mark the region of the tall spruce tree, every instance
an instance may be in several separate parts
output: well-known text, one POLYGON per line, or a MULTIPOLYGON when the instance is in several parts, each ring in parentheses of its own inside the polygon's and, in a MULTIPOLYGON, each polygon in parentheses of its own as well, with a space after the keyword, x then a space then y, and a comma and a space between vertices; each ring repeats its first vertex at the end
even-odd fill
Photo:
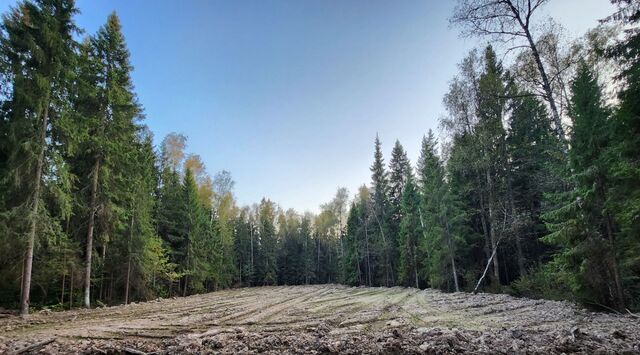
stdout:
POLYGON ((345 282, 352 285, 364 285, 371 286, 373 283, 372 273, 373 261, 371 254, 373 246, 371 245, 370 234, 370 225, 371 201, 369 189, 362 185, 351 206, 347 220, 347 227, 345 239, 345 259, 344 268, 345 282))
POLYGON ((272 201, 263 198, 259 207, 258 216, 259 252, 260 261, 258 273, 258 280, 261 285, 272 285, 277 283, 277 239, 275 223, 276 212, 275 205, 272 201))
POLYGON ((391 158, 389 164, 389 208, 387 219, 387 224, 389 239, 389 256, 391 268, 401 274, 398 268, 399 252, 399 243, 400 225, 403 217, 402 202, 404 190, 407 183, 407 170, 411 168, 408 158, 404 149, 397 139, 391 154, 391 158))
POLYGON ((401 221, 399 231, 399 282, 407 286, 420 287, 419 274, 422 258, 418 256, 418 250, 419 242, 423 235, 423 231, 420 220, 420 204, 421 200, 417 188, 412 169, 409 165, 405 170, 405 178, 406 183, 403 189, 401 204, 401 221))
POLYGON ((198 188, 193 174, 190 169, 186 169, 183 180, 182 187, 182 208, 184 213, 184 217, 181 228, 185 239, 185 251, 184 260, 181 265, 183 277, 182 284, 182 295, 185 296, 190 292, 200 292, 207 290, 206 283, 211 280, 219 279, 218 275, 214 275, 214 268, 219 257, 218 253, 214 248, 214 229, 206 209, 203 205, 198 194, 198 188))
POLYGON ((58 159, 54 157, 57 152, 51 149, 57 143, 51 133, 62 128, 59 124, 64 114, 66 91, 75 59, 73 34, 77 30, 72 18, 77 11, 72 0, 56 1, 50 0, 22 1, 3 18, 1 46, 8 70, 12 80, 9 100, 5 104, 5 143, 9 148, 5 163, 8 174, 4 176, 8 189, 4 196, 7 209, 16 212, 10 217, 12 221, 10 231, 25 238, 20 307, 22 316, 29 312, 29 307, 33 261, 38 236, 42 234, 44 225, 58 223, 50 218, 43 204, 43 197, 48 189, 47 182, 65 179, 63 168, 56 168, 55 163, 58 159))
POLYGON ((423 139, 420 161, 420 181, 422 193, 422 209, 425 234, 421 244, 422 254, 426 256, 427 261, 423 265, 423 273, 431 286, 449 290, 460 291, 459 279, 461 274, 458 261, 458 251, 464 242, 464 235, 468 233, 464 227, 466 222, 464 214, 458 206, 458 201, 453 195, 445 179, 445 171, 436 151, 437 142, 433 134, 430 130, 428 136, 423 139))
POLYGON ((480 169, 485 178, 483 188, 486 199, 486 218, 488 225, 489 240, 492 252, 493 272, 495 283, 501 283, 500 270, 500 252, 499 247, 504 237, 506 225, 503 221, 508 217, 499 211, 504 211, 504 196, 505 184, 504 177, 506 161, 505 146, 505 131, 503 127, 503 122, 506 103, 502 67, 491 46, 485 48, 484 59, 484 71, 480 76, 478 83, 478 123, 476 129, 481 154, 480 169))
POLYGON ((640 235, 640 166, 638 152, 640 148, 640 105, 637 100, 640 95, 640 30, 637 25, 640 20, 640 9, 634 1, 626 0, 612 0, 620 6, 621 21, 627 28, 624 38, 610 50, 610 55, 620 64, 623 69, 618 78, 619 82, 623 83, 623 87, 618 96, 619 106, 612 118, 612 134, 615 139, 608 150, 609 168, 608 173, 612 185, 608 192, 607 205, 619 225, 618 242, 622 281, 625 286, 629 306, 636 310, 640 309, 640 280, 637 276, 640 272, 640 239, 636 236, 640 235))
POLYGON ((137 121, 141 116, 141 108, 136 99, 131 78, 132 67, 129 60, 129 55, 117 15, 113 12, 108 18, 106 23, 89 42, 82 45, 81 65, 78 76, 85 90, 79 90, 75 103, 79 126, 85 134, 74 158, 77 176, 81 177, 78 195, 84 213, 80 213, 87 221, 85 247, 84 307, 90 307, 94 243, 98 226, 100 226, 102 259, 101 263, 104 268, 109 235, 117 234, 117 226, 123 219, 127 219, 127 194, 128 178, 131 174, 128 163, 136 154, 139 127, 137 121))
POLYGON ((374 239, 375 250, 372 267, 375 283, 387 286, 394 285, 394 273, 391 263, 391 243, 389 238, 388 229, 387 218, 389 211, 389 188, 388 173, 385 168, 380 139, 377 134, 375 140, 374 162, 370 169, 372 174, 371 189, 371 212, 372 224, 375 228, 371 231, 374 239))
POLYGON ((572 86, 572 97, 569 112, 573 124, 570 139, 570 148, 569 155, 570 169, 568 178, 573 184, 571 191, 554 196, 558 207, 545 215, 551 232, 545 239, 560 248, 554 260, 566 273, 571 288, 577 297, 586 302, 600 304, 618 309, 624 309, 624 288, 620 274, 619 255, 620 251, 617 238, 617 226, 613 216, 606 207, 606 201, 609 191, 610 182, 607 175, 608 160, 604 150, 611 145, 610 112, 602 104, 601 90, 594 73, 585 63, 581 63, 572 86))
POLYGON ((562 170, 565 163, 565 155, 562 151, 562 147, 551 127, 543 103, 527 92, 511 92, 509 126, 506 143, 509 159, 508 167, 507 206, 511 211, 510 230, 515 237, 519 276, 522 277, 537 261, 545 259, 549 249, 539 239, 548 232, 541 216, 548 209, 544 194, 564 189, 564 183, 558 172, 562 170))

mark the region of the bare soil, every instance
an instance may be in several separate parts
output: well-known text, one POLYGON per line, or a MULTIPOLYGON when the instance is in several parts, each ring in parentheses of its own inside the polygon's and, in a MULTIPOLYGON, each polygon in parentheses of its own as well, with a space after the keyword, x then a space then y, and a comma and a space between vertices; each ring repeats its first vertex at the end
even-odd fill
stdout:
POLYGON ((523 299, 497 294, 444 293, 437 291, 406 288, 354 288, 336 285, 243 288, 173 299, 160 299, 149 302, 87 310, 83 309, 61 312, 40 312, 23 319, 14 315, 0 317, 0 353, 11 353, 48 340, 54 341, 34 348, 31 352, 56 354, 83 353, 133 354, 218 353, 224 354, 253 353, 285 354, 290 353, 392 353, 451 354, 464 352, 477 353, 531 353, 550 354, 573 353, 607 353, 640 354, 640 319, 633 316, 590 312, 565 302, 523 299))

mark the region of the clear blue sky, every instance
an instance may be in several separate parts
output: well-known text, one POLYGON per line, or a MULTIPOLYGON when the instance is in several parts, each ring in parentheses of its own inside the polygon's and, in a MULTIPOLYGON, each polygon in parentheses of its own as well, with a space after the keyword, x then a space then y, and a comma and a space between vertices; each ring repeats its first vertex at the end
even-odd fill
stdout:
MULTIPOLYGON (((271 0, 209 1, 78 0, 77 23, 89 33, 94 33, 105 21, 108 14, 115 10, 120 17, 135 69, 133 76, 140 102, 144 105, 148 124, 158 142, 170 131, 180 132, 189 137, 189 151, 201 155, 210 173, 225 169, 231 171, 236 183, 235 194, 240 204, 251 204, 266 195, 285 208, 316 211, 320 203, 330 200, 338 186, 346 186, 352 194, 360 184, 369 182, 375 133, 380 133, 387 160, 394 141, 398 138, 408 151, 413 163, 418 157, 420 139, 429 128, 437 130, 437 120, 444 112, 441 102, 449 81, 456 72, 456 64, 471 47, 483 44, 476 40, 462 40, 448 24, 454 1, 405 0, 398 1, 378 0, 300 0, 278 1, 271 0)), ((574 35, 578 35, 613 11, 608 0, 553 0, 546 9, 574 35)), ((0 11, 5 11, 15 0, 0 0, 0 11)))

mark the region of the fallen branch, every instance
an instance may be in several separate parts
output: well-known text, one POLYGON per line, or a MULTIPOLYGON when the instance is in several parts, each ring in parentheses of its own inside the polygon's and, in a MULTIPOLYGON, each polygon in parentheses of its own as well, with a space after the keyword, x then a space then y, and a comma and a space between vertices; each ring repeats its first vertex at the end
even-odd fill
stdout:
POLYGON ((625 310, 629 313, 628 314, 636 318, 640 318, 640 315, 633 313, 628 309, 625 310))
POLYGON ((478 290, 478 289, 486 275, 491 263, 497 252, 497 250, 504 236, 504 231, 506 227, 507 218, 507 214, 505 213, 503 221, 502 229, 501 229, 499 237, 490 257, 487 262, 487 264, 483 273, 476 286, 473 291, 473 294, 477 294, 478 290))
POLYGON ((600 307, 609 311, 616 314, 621 315, 623 314, 621 313, 617 310, 602 304, 595 302, 587 302, 587 303, 600 307))
POLYGON ((125 353, 137 355, 148 355, 148 353, 138 350, 132 348, 124 347, 123 350, 125 353))
POLYGON ((8 353, 11 355, 15 355, 25 353, 33 350, 38 349, 51 343, 55 341, 55 338, 52 338, 39 342, 33 344, 22 348, 13 352, 8 353))
POLYGON ((497 248, 498 247, 494 248, 492 253, 490 257, 487 262, 486 266, 482 275, 478 282, 473 291, 473 294, 477 294, 479 286, 480 286, 485 277, 493 259, 496 253, 497 249, 497 248))

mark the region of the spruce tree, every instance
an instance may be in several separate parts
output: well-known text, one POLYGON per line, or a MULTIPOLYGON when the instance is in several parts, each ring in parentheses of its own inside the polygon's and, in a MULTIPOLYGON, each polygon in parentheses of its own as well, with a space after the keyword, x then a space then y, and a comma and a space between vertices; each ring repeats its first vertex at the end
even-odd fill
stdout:
POLYGON ((499 247, 505 234, 504 223, 500 223, 504 208, 501 208, 505 199, 502 194, 505 189, 505 168, 506 164, 505 133, 502 123, 506 102, 502 67, 491 46, 485 48, 484 59, 484 71, 481 75, 478 82, 478 102, 477 107, 478 123, 476 128, 481 156, 479 169, 484 178, 484 191, 486 204, 483 209, 488 226, 489 241, 493 256, 493 274, 494 280, 497 284, 501 284, 500 265, 500 252, 499 247))
POLYGON ((385 169, 383 156, 379 137, 376 135, 375 141, 374 162, 370 169, 372 174, 371 189, 372 187, 371 202, 372 213, 371 214, 373 230, 375 249, 375 258, 372 267, 373 273, 375 274, 374 279, 377 283, 387 286, 394 284, 394 273, 391 264, 391 245, 388 233, 387 217, 389 212, 389 204, 388 200, 389 188, 388 174, 385 169))
POLYGON ((398 239, 400 231, 400 226, 403 215, 402 204, 402 200, 405 186, 407 183, 407 170, 411 168, 407 155, 399 141, 396 141, 392 151, 389 166, 389 209, 387 219, 387 224, 389 239, 389 256, 391 268, 400 274, 400 270, 398 270, 399 248, 400 248, 398 239))
POLYGON ((104 269, 108 240, 105 236, 117 233, 116 226, 124 219, 130 219, 132 214, 126 212, 128 177, 132 176, 128 163, 136 153, 139 128, 137 121, 141 115, 141 108, 137 102, 131 78, 132 67, 129 61, 129 55, 117 15, 113 12, 108 18, 106 23, 88 43, 83 43, 80 60, 81 64, 78 75, 80 84, 74 105, 77 115, 77 124, 84 136, 74 157, 75 174, 81 178, 77 199, 81 202, 83 220, 87 220, 85 248, 84 307, 90 307, 92 270, 93 265, 92 261, 96 232, 101 234, 102 265, 104 269))
POLYGON ((277 242, 276 229, 274 224, 275 218, 275 204, 271 201, 263 198, 259 206, 258 225, 258 229, 260 244, 260 261, 258 273, 258 281, 263 285, 274 285, 277 281, 277 242))
POLYGON ((527 92, 515 91, 511 93, 510 107, 509 128, 506 142, 509 159, 507 167, 508 181, 508 208, 511 209, 510 230, 516 238, 516 254, 518 261, 519 273, 521 277, 525 275, 528 269, 532 269, 533 263, 546 255, 549 247, 540 242, 540 238, 548 232, 541 216, 546 210, 545 194, 560 191, 565 186, 559 173, 566 165, 565 156, 561 144, 553 131, 543 103, 527 92))
POLYGON ((419 240, 423 237, 423 231, 420 221, 420 196, 416 186, 411 167, 410 166, 405 169, 405 179, 406 183, 403 190, 401 205, 401 212, 402 214, 399 233, 399 282, 407 286, 413 286, 417 288, 420 286, 418 273, 420 268, 418 253, 419 240))
POLYGON ((181 199, 184 218, 182 221, 181 229, 185 238, 184 243, 185 251, 184 260, 181 265, 183 278, 182 285, 182 295, 185 296, 190 292, 203 292, 206 288, 205 282, 212 279, 219 279, 219 275, 214 275, 214 268, 217 263, 219 256, 214 247, 214 230, 205 208, 202 204, 199 198, 197 185, 193 174, 190 169, 186 169, 182 185, 182 194, 181 199))
POLYGON ((637 276, 640 272, 640 239, 636 236, 640 235, 640 161, 637 156, 640 149, 640 105, 637 100, 640 95, 640 31, 637 26, 640 19, 640 10, 633 1, 623 0, 614 0, 622 10, 621 14, 625 14, 621 20, 628 28, 622 41, 610 49, 610 54, 621 66, 623 70, 617 79, 623 86, 618 96, 619 106, 611 118, 612 134, 615 138, 607 152, 609 162, 608 175, 611 182, 611 187, 608 192, 607 205, 619 225, 618 244, 621 269, 621 277, 625 286, 625 290, 628 294, 629 306, 633 309, 640 309, 640 280, 637 276))
POLYGON ((347 220, 347 229, 344 244, 344 260, 343 267, 344 283, 351 285, 364 285, 361 264, 359 232, 361 228, 360 221, 361 220, 360 216, 359 205, 354 201, 351 205, 347 220))
POLYGON ((24 254, 21 293, 21 314, 26 315, 29 311, 33 259, 38 235, 42 234, 42 225, 58 223, 49 218, 42 200, 47 188, 47 182, 68 178, 63 176, 64 169, 57 169, 51 162, 58 160, 51 155, 57 153, 50 148, 56 144, 51 132, 61 129, 60 120, 64 114, 66 91, 75 59, 73 35, 76 29, 72 16, 77 12, 73 0, 56 1, 50 0, 22 1, 3 18, 1 46, 8 70, 12 78, 11 97, 6 103, 5 132, 6 144, 9 148, 5 162, 8 175, 2 178, 7 180, 8 191, 4 196, 7 209, 18 213, 13 214, 11 230, 25 239, 27 248, 24 254))
POLYGON ((557 204, 557 208, 545 214, 551 233, 545 237, 546 241, 561 248, 554 258, 554 262, 565 272, 570 287, 576 296, 583 301, 601 304, 618 309, 624 309, 624 288, 621 277, 619 261, 620 250, 616 232, 618 228, 612 215, 606 207, 606 201, 609 191, 610 182, 607 175, 608 160, 604 152, 611 144, 611 133, 609 119, 610 113, 602 104, 601 91, 595 75, 585 63, 581 63, 571 88, 572 95, 569 113, 572 120, 572 127, 569 156, 570 170, 567 177, 574 187, 569 192, 557 194, 553 199, 557 204))
POLYGON ((422 194, 421 213, 425 232, 421 244, 421 253, 426 260, 423 264, 423 273, 431 286, 448 290, 460 291, 459 279, 461 273, 458 261, 459 249, 466 248, 464 236, 470 233, 464 226, 467 222, 465 214, 460 208, 458 200, 449 187, 445 179, 445 170, 436 151, 437 142, 431 130, 423 140, 420 161, 420 183, 422 194))

